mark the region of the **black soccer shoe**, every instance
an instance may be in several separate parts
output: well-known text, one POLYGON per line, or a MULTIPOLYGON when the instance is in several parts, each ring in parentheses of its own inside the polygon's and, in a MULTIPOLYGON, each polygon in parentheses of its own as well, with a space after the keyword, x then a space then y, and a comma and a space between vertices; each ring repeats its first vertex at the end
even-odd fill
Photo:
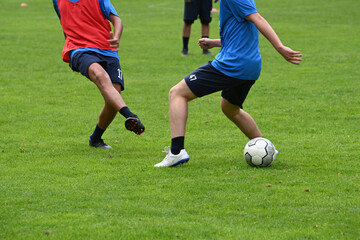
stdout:
POLYGON ((188 56, 188 49, 183 49, 181 53, 182 56, 188 56))
POLYGON ((139 118, 135 117, 128 117, 125 122, 125 126, 128 130, 132 131, 138 135, 142 134, 145 130, 145 128, 143 124, 141 122, 139 118))
POLYGON ((206 55, 214 55, 208 50, 203 50, 203 54, 206 55))
POLYGON ((111 146, 106 144, 107 143, 104 143, 103 139, 98 140, 100 141, 93 142, 90 137, 89 141, 89 145, 96 148, 107 149, 112 149, 112 147, 111 146))

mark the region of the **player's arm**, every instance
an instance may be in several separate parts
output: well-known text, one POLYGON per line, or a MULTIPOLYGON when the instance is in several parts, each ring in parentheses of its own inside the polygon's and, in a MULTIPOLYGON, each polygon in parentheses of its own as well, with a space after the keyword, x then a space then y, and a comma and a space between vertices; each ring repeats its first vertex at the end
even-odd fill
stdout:
POLYGON ((258 13, 254 13, 245 17, 246 19, 247 20, 253 22, 258 29, 269 41, 278 52, 289 62, 295 64, 300 64, 302 54, 298 51, 294 51, 291 49, 283 45, 281 41, 273 29, 267 21, 258 13))
POLYGON ((110 22, 112 23, 113 27, 113 32, 110 32, 110 39, 108 40, 110 44, 110 47, 113 48, 113 51, 118 51, 119 47, 119 43, 123 30, 123 24, 121 19, 117 16, 110 13, 110 22))
POLYGON ((213 39, 205 38, 201 38, 200 40, 199 38, 198 44, 202 49, 206 50, 210 49, 214 47, 221 47, 221 40, 219 39, 213 39))

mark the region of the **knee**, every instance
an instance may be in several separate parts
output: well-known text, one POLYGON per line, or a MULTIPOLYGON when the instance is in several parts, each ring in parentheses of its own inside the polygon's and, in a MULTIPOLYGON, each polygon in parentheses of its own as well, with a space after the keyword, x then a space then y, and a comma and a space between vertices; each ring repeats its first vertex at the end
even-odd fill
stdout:
POLYGON ((222 98, 221 105, 221 109, 224 114, 229 117, 231 117, 239 114, 241 110, 239 106, 231 104, 227 100, 223 99, 222 98))
POLYGON ((188 89, 184 89, 182 85, 180 84, 178 84, 171 88, 169 92, 169 100, 170 102, 175 99, 183 99, 188 102, 189 101, 192 99, 191 95, 189 94, 188 89))
POLYGON ((188 27, 190 27, 194 22, 194 20, 184 20, 184 24, 188 27))
POLYGON ((96 69, 89 68, 89 76, 91 80, 92 81, 101 89, 105 88, 106 87, 108 82, 107 79, 108 76, 106 72, 102 70, 96 69))
POLYGON ((104 71, 102 71, 98 69, 96 69, 90 68, 89 71, 89 76, 91 79, 91 80, 95 82, 100 81, 103 79, 104 79, 105 75, 104 71))
POLYGON ((175 86, 170 89, 168 97, 169 101, 170 101, 175 98, 175 97, 179 95, 179 91, 177 90, 177 86, 175 86))
POLYGON ((181 81, 176 85, 170 89, 169 94, 169 101, 171 101, 175 99, 182 99, 188 102, 196 98, 197 97, 190 89, 186 83, 184 79, 181 81))

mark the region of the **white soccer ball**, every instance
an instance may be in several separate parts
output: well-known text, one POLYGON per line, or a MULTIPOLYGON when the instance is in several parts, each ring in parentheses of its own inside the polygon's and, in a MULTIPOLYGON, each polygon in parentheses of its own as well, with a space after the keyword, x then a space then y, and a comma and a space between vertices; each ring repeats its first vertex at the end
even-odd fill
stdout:
POLYGON ((250 166, 255 167, 261 168, 270 166, 273 162, 275 159, 275 157, 278 153, 271 141, 265 138, 258 137, 258 138, 251 139, 245 146, 244 151, 244 156, 246 161, 250 166))

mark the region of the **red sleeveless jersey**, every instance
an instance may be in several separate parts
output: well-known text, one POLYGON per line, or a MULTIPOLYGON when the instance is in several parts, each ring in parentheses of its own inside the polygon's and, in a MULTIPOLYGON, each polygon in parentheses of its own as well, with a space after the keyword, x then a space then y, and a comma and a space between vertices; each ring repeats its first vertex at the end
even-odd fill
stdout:
POLYGON ((66 35, 66 39, 62 54, 63 60, 66 62, 70 62, 69 51, 80 48, 94 48, 106 50, 111 50, 109 42, 106 40, 110 39, 110 35, 111 27, 109 22, 103 14, 99 5, 99 0, 80 0, 76 1, 64 0, 57 0, 58 7, 60 16, 60 20, 63 30, 66 35))

